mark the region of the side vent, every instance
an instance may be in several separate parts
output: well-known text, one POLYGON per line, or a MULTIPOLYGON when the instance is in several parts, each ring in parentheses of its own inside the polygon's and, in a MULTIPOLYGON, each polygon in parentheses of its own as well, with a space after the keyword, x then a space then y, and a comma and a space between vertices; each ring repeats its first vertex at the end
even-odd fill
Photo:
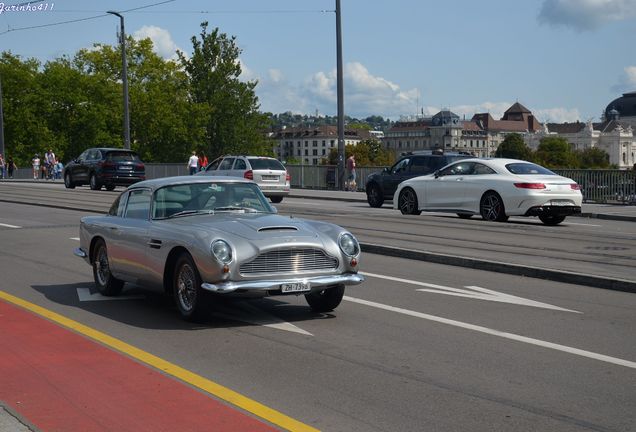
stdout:
POLYGON ((258 232, 277 231, 298 231, 298 228, 294 226, 268 226, 270 227, 266 227, 260 228, 259 227, 258 232))

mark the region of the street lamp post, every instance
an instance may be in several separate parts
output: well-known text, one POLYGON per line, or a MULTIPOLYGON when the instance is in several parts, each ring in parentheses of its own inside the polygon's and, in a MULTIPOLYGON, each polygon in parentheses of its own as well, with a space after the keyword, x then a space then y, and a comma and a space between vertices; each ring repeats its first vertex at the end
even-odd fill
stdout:
POLYGON ((129 106, 128 87, 127 72, 126 43, 126 39, 124 25, 124 17, 116 11, 107 11, 107 13, 118 16, 120 19, 120 40, 122 55, 122 71, 123 93, 124 115, 124 149, 130 149, 130 127, 129 106))
POLYGON ((341 22, 340 0, 336 0, 336 28, 337 50, 337 93, 338 135, 338 172, 339 176, 338 181, 338 190, 345 190, 345 184, 344 180, 345 172, 345 153, 344 130, 344 115, 343 92, 343 74, 342 45, 341 22))

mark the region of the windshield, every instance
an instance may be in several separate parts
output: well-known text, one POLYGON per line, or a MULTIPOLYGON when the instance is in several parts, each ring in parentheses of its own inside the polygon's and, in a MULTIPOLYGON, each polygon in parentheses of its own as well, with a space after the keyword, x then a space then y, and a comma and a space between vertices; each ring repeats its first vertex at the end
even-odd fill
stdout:
POLYGON ((514 163, 506 164, 507 170, 513 174, 520 175, 558 175, 553 172, 543 167, 529 162, 523 163, 514 163))
POLYGON ((153 219, 157 219, 198 214, 211 214, 230 211, 246 213, 274 213, 273 209, 256 184, 249 183, 212 182, 171 185, 155 190, 152 214, 153 219))
POLYGON ((269 158, 249 158, 248 160, 253 170, 276 170, 285 171, 285 167, 278 160, 269 158))
POLYGON ((135 162, 140 160, 139 156, 135 153, 129 152, 118 151, 116 152, 109 152, 106 157, 107 160, 112 161, 118 162, 127 161, 135 161, 135 162))

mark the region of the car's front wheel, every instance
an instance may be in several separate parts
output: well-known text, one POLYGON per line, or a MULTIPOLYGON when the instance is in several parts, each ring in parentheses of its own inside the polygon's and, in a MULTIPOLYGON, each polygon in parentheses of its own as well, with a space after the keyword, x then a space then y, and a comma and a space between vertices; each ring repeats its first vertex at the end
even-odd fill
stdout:
POLYGON ((106 245, 104 241, 100 239, 96 243, 94 247, 92 265, 95 284, 100 294, 107 296, 114 296, 119 294, 123 288, 124 282, 114 277, 111 272, 110 269, 108 254, 106 245))
POLYGON ((403 215, 417 215, 421 214, 421 210, 418 209, 418 202, 416 194, 414 190, 407 187, 400 192, 398 200, 398 207, 403 215))
POLYGON ((310 293, 305 295, 306 301, 314 312, 328 312, 334 310, 341 302, 343 298, 345 289, 345 285, 338 285, 338 286, 310 293))
POLYGON ((270 199, 272 203, 278 203, 282 202, 283 198, 282 196, 271 196, 270 199))
POLYGON ((89 182, 90 188, 92 190, 99 190, 101 189, 101 185, 98 181, 96 176, 93 172, 93 174, 91 174, 89 182))
POLYGON ((67 172, 64 176, 64 181, 65 187, 71 189, 75 188, 75 185, 72 179, 71 174, 67 172))
POLYGON ((384 202, 384 198, 381 191, 379 186, 375 184, 371 184, 367 190, 367 200, 370 206, 376 208, 382 207, 384 202))
POLYGON ((197 321, 201 319, 203 312, 203 290, 201 286, 202 281, 198 271, 191 257, 188 253, 182 253, 176 261, 173 282, 173 292, 176 305, 182 318, 188 321, 197 321))
POLYGON ((502 199, 497 193, 493 192, 487 192, 482 198, 480 204, 480 214, 484 220, 500 222, 504 222, 508 220, 508 216, 506 215, 505 210, 504 204, 502 199))
POLYGON ((553 226, 559 224, 565 220, 566 216, 548 215, 540 215, 539 218, 545 225, 553 226))

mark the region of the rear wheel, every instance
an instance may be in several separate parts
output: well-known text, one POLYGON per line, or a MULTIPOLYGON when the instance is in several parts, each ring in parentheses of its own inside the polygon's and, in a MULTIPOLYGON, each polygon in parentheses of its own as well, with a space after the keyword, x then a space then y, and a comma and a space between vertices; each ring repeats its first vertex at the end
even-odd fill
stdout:
POLYGON ((105 242, 100 239, 95 245, 93 255, 93 261, 92 265, 95 284, 100 294, 107 296, 114 296, 119 294, 123 288, 124 282, 114 277, 110 270, 108 254, 105 242))
POLYGON ((203 306, 203 290, 201 287, 201 278, 197 269, 191 257, 188 253, 182 253, 176 261, 173 279, 173 292, 176 305, 182 318, 188 321, 197 321, 201 319, 203 306))
POLYGON ((64 176, 64 181, 65 187, 71 189, 75 188, 75 185, 73 181, 72 182, 71 174, 67 172, 64 176))
POLYGON ((344 295, 345 287, 344 285, 338 285, 338 286, 307 294, 305 294, 306 301, 314 312, 328 312, 334 310, 341 302, 344 295))
POLYGON ((272 203, 278 203, 282 202, 283 198, 282 196, 271 196, 270 199, 272 203))
POLYGON ((96 176, 93 172, 93 174, 91 174, 89 182, 90 188, 92 190, 99 190, 101 189, 101 185, 98 181, 96 176))
POLYGON ((422 213, 418 208, 418 204, 417 197, 414 190, 410 188, 404 188, 400 193, 398 201, 398 207, 402 214, 409 215, 418 215, 422 213))
POLYGON ((480 204, 480 214, 484 220, 500 222, 504 222, 508 220, 508 216, 506 216, 504 204, 502 199, 497 193, 493 192, 487 192, 482 198, 480 204))
POLYGON ((110 185, 106 185, 106 187, 105 187, 107 191, 113 191, 115 189, 115 185, 108 184, 110 185))
POLYGON ((367 201, 371 207, 378 208, 382 206, 384 202, 384 198, 381 191, 379 186, 375 184, 369 186, 367 190, 367 201))
POLYGON ((559 224, 565 220, 566 216, 548 215, 540 215, 539 218, 545 225, 553 226, 559 224))

